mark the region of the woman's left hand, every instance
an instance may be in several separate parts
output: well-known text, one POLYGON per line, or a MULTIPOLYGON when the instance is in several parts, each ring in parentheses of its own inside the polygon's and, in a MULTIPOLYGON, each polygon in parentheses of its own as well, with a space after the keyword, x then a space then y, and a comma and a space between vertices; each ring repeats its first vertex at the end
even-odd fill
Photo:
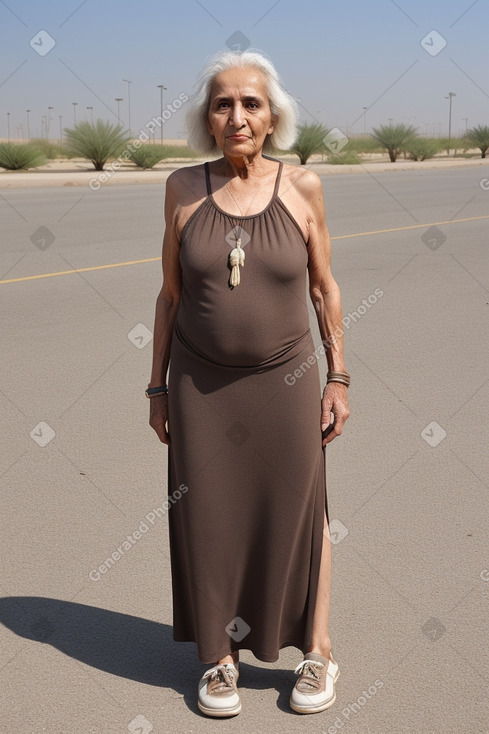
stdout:
POLYGON ((329 382, 324 389, 323 396, 321 403, 322 407, 321 420, 321 431, 324 431, 330 424, 331 419, 330 412, 334 413, 334 420, 335 424, 333 430, 323 439, 322 444, 324 446, 333 440, 342 433, 343 427, 350 414, 348 403, 347 391, 347 387, 341 383, 333 382, 329 382))

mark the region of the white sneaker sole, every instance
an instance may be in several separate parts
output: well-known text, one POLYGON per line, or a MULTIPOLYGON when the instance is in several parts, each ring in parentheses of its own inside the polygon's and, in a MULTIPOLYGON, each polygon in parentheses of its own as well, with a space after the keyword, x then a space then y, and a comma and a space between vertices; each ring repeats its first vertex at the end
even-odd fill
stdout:
MULTIPOLYGON (((305 714, 309 714, 318 713, 327 709, 333 705, 336 699, 336 692, 334 689, 333 697, 325 702, 321 704, 317 704, 316 706, 304 706, 302 707, 293 703, 291 699, 289 702, 291 709, 298 713, 305 714)), ((335 676, 334 681, 334 685, 338 679, 340 674, 339 669, 335 676)))
POLYGON ((240 713, 242 709, 241 701, 236 707, 226 709, 224 708, 212 708, 204 706, 199 700, 198 702, 198 707, 201 712, 209 716, 218 718, 234 716, 240 713))

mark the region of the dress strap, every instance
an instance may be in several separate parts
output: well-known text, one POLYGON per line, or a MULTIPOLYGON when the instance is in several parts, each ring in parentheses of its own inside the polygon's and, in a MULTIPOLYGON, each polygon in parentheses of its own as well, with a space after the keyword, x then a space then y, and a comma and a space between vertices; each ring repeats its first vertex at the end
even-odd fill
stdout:
POLYGON ((274 189, 272 199, 274 201, 277 196, 278 192, 280 183, 281 175, 283 166, 283 162, 281 161, 280 161, 274 189))
POLYGON ((204 163, 207 192, 208 196, 212 194, 210 182, 209 167, 208 161, 204 163))

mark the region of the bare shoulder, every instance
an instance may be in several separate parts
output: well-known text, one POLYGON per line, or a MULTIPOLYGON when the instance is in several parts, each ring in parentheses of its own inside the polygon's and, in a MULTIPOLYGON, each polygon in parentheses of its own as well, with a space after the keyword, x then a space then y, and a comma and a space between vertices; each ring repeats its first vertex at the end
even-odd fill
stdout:
POLYGON ((283 174, 294 186, 301 193, 306 194, 317 193, 318 191, 322 191, 322 182, 318 175, 312 170, 303 167, 284 163, 283 174))
POLYGON ((172 172, 168 177, 166 183, 166 205, 174 222, 178 238, 189 217, 195 212, 205 199, 207 194, 205 182, 205 177, 204 164, 199 164, 194 166, 184 167, 172 172))
POLYGON ((168 193, 177 198, 182 205, 187 202, 201 198, 205 193, 205 183, 204 164, 199 164, 193 166, 183 167, 174 171, 168 176, 166 185, 168 193))
POLYGON ((284 163, 279 195, 283 202, 296 220, 302 231, 306 242, 309 240, 311 222, 324 218, 324 203, 321 179, 316 173, 306 168, 284 163))

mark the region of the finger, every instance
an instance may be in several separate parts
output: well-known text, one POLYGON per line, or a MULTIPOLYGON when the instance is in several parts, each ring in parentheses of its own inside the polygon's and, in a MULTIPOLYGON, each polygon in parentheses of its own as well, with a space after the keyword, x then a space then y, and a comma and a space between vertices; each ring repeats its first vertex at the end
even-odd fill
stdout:
POLYGON ((331 406, 327 406, 323 407, 321 418, 321 430, 323 431, 335 420, 335 416, 331 410, 331 406))
POLYGON ((328 435, 325 439, 324 438, 322 444, 323 448, 325 446, 332 441, 339 435, 336 430, 336 426, 328 435))
POLYGON ((321 429, 323 432, 332 420, 331 412, 332 404, 332 400, 325 396, 322 400, 321 407, 322 405, 321 418, 321 429))

